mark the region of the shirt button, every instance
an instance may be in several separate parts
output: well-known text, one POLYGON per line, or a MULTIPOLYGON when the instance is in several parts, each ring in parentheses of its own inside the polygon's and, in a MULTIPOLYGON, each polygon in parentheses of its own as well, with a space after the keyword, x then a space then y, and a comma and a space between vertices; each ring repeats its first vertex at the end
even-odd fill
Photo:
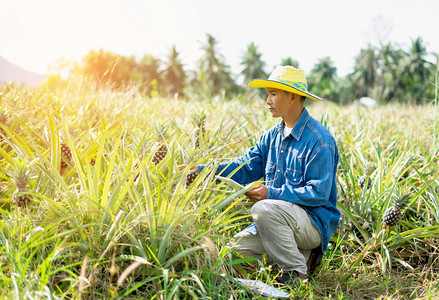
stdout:
POLYGON ((280 172, 280 170, 276 171, 279 172, 280 172))

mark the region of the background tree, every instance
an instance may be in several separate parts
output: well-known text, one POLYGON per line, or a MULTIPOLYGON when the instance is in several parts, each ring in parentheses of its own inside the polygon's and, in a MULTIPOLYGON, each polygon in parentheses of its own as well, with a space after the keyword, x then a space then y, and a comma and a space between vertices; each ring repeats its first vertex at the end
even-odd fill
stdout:
POLYGON ((139 62, 136 67, 136 72, 131 76, 139 85, 139 91, 148 93, 151 95, 157 96, 159 89, 163 89, 163 82, 161 78, 160 65, 160 60, 152 55, 144 55, 139 62))
POLYGON ((198 63, 198 78, 202 90, 210 97, 218 95, 221 91, 228 92, 232 92, 237 88, 231 76, 229 68, 226 64, 223 56, 217 52, 217 40, 211 35, 207 33, 207 43, 201 47, 205 52, 198 63))
POLYGON ((352 82, 354 94, 353 96, 357 98, 365 96, 370 96, 373 88, 376 82, 377 73, 378 59, 375 47, 370 45, 365 49, 361 49, 360 54, 355 58, 354 71, 349 77, 352 82))
POLYGON ((324 57, 319 60, 314 66, 311 71, 308 77, 308 90, 312 93, 320 96, 324 98, 332 100, 336 100, 337 96, 336 86, 337 74, 337 70, 335 66, 333 61, 328 57, 324 57))
MULTIPOLYGON (((341 78, 337 78, 337 69, 329 57, 319 59, 308 76, 308 89, 313 93, 343 104, 347 104, 363 96, 369 96, 383 103, 395 101, 406 103, 422 103, 434 99, 437 88, 434 83, 437 72, 437 60, 434 64, 427 59, 438 54, 427 52, 427 48, 422 38, 415 38, 406 50, 393 43, 382 43, 378 46, 368 45, 366 49, 361 49, 355 59, 353 72, 341 78)), ((73 67, 70 75, 77 75, 78 71, 101 86, 115 88, 122 88, 136 83, 141 92, 168 95, 190 93, 194 95, 203 95, 210 98, 223 93, 236 95, 244 91, 236 84, 224 57, 218 51, 218 42, 212 35, 206 34, 206 42, 201 46, 204 52, 195 69, 185 71, 175 45, 164 63, 152 55, 144 55, 138 62, 133 56, 127 57, 101 50, 89 52, 82 60, 82 64, 73 67)), ((264 69, 265 63, 262 59, 262 54, 253 42, 248 45, 240 63, 243 67, 240 75, 244 81, 268 76, 264 69)), ((59 75, 49 76, 45 86, 60 89, 67 85, 59 75)), ((291 65, 298 68, 299 62, 288 57, 281 61, 280 65, 291 65)), ((60 72, 66 69, 61 61, 55 69, 60 72)), ((80 76, 70 76, 69 80, 75 80, 80 76)), ((265 93, 264 89, 259 89, 254 95, 258 92, 265 93)), ((244 95, 247 99, 249 94, 244 95)))
POLYGON ((399 84, 405 94, 405 102, 418 103, 423 100, 427 100, 425 93, 431 73, 430 63, 426 60, 427 52, 422 38, 418 37, 417 39, 413 40, 407 56, 402 60, 401 65, 400 80, 399 84))
POLYGON ((264 69, 265 63, 262 59, 262 54, 258 50, 256 45, 252 42, 247 48, 246 52, 242 58, 241 65, 245 68, 241 72, 245 82, 255 78, 266 78, 267 74, 264 69))
POLYGON ((135 64, 134 57, 128 58, 109 52, 101 50, 97 51, 90 51, 83 59, 83 66, 81 70, 82 74, 98 83, 99 86, 109 86, 113 88, 118 88, 127 84, 130 83, 131 75, 135 64))
POLYGON ((284 66, 285 66, 289 65, 295 67, 295 68, 299 68, 299 63, 298 61, 291 58, 292 57, 288 57, 286 58, 285 58, 281 60, 281 64, 279 65, 284 66))
MULTIPOLYGON (((240 74, 243 76, 244 84, 250 80, 257 78, 265 78, 268 76, 264 69, 266 63, 262 59, 262 54, 258 50, 256 45, 252 42, 253 43, 249 44, 240 64, 244 67, 240 74)), ((261 97, 265 97, 266 92, 265 89, 247 89, 247 92, 251 95, 258 95, 261 97)))
POLYGON ((398 85, 398 77, 399 67, 401 59, 405 55, 403 51, 395 46, 394 44, 389 42, 389 43, 382 45, 378 51, 378 55, 377 57, 378 61, 378 65, 376 85, 374 91, 373 97, 383 102, 389 102, 393 98, 398 96, 398 92, 400 87, 398 85))
POLYGON ((185 86, 186 74, 184 70, 183 65, 180 60, 179 55, 177 51, 175 46, 173 46, 170 54, 167 59, 166 65, 166 69, 164 71, 165 87, 165 91, 167 95, 172 95, 176 94, 183 95, 183 90, 185 86))

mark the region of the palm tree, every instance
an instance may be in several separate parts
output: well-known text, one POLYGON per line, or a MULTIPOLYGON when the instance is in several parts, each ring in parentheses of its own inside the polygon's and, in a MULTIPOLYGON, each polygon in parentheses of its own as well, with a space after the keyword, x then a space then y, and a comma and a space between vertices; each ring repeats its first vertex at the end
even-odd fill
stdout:
POLYGON ((382 101, 388 102, 397 97, 399 89, 397 81, 398 73, 398 69, 400 64, 401 58, 405 55, 401 49, 397 49, 394 44, 390 43, 381 46, 381 47, 378 51, 378 58, 379 60, 377 74, 377 79, 375 95, 382 101))
POLYGON ((134 76, 140 84, 140 90, 143 92, 152 92, 157 93, 162 87, 162 83, 160 67, 160 60, 152 55, 144 55, 140 60, 137 66, 137 71, 134 76))
POLYGON ((337 94, 335 90, 335 84, 337 80, 337 70, 335 66, 333 61, 328 57, 324 57, 317 62, 314 66, 310 73, 308 83, 308 88, 311 92, 321 96, 328 99, 334 98, 337 94))
POLYGON ((354 72, 350 77, 354 86, 355 96, 356 97, 368 96, 371 92, 375 84, 377 75, 378 58, 376 52, 376 48, 370 45, 365 49, 361 49, 360 54, 355 58, 354 72))
POLYGON ((318 82, 325 80, 331 81, 335 81, 337 69, 334 65, 334 62, 329 58, 331 57, 325 57, 320 59, 319 60, 314 66, 311 72, 312 78, 313 76, 317 83, 318 82))
POLYGON ((245 68, 241 71, 241 75, 243 75, 245 82, 255 78, 265 78, 267 75, 264 70, 265 62, 263 62, 261 58, 262 54, 258 52, 257 46, 253 42, 247 47, 247 51, 243 56, 241 64, 245 68))
POLYGON ((426 48, 423 44, 423 41, 421 37, 416 38, 418 39, 413 40, 409 54, 409 63, 408 70, 411 74, 419 77, 422 81, 426 79, 428 75, 428 69, 427 65, 430 64, 425 58, 427 54, 426 48))
POLYGON ((430 67, 431 63, 426 60, 427 53, 426 48, 423 44, 422 38, 418 37, 417 39, 413 40, 410 49, 401 65, 400 80, 400 84, 404 90, 408 101, 416 103, 420 101, 423 94, 427 86, 431 68, 430 67))
POLYGON ((299 68, 299 63, 298 61, 291 58, 292 57, 288 57, 284 59, 283 58, 281 62, 281 66, 292 66, 296 68, 299 68))
POLYGON ((201 84, 202 89, 211 97, 219 94, 220 91, 224 91, 229 92, 233 90, 234 86, 234 82, 230 75, 229 66, 225 65, 225 60, 223 56, 217 52, 217 41, 211 34, 207 34, 207 43, 202 48, 205 52, 204 56, 199 61, 198 65, 199 69, 198 78, 201 84))
POLYGON ((175 46, 173 46, 167 60, 166 67, 164 71, 164 76, 165 80, 166 88, 168 95, 172 95, 176 94, 183 95, 183 90, 185 85, 186 75, 179 57, 179 53, 177 51, 175 46))

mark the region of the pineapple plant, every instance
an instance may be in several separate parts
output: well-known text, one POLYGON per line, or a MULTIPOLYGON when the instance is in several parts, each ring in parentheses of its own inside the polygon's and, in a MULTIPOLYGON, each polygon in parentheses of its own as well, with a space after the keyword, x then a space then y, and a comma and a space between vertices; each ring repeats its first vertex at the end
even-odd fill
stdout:
MULTIPOLYGON (((0 112, 0 124, 6 125, 8 119, 6 114, 4 112, 0 112)), ((6 133, 4 129, 0 126, 0 142, 6 137, 6 133)))
POLYGON ((374 165, 367 165, 364 170, 364 175, 359 178, 358 180, 358 184, 361 189, 365 188, 367 185, 366 189, 370 189, 372 184, 370 176, 376 168, 374 165))
POLYGON ((30 175, 30 169, 28 165, 26 160, 20 160, 15 163, 13 170, 12 177, 16 190, 13 192, 12 197, 13 203, 19 207, 26 207, 31 201, 31 197, 27 193, 27 188, 29 183, 30 175))
POLYGON ((407 204, 411 197, 411 193, 407 194, 406 194, 399 198, 395 201, 393 206, 387 209, 383 215, 383 221, 386 226, 395 226, 400 221, 402 217, 402 213, 403 209, 407 206, 407 204))
MULTIPOLYGON (((90 159, 89 162, 90 165, 93 166, 96 164, 96 159, 98 158, 94 157, 90 159)), ((106 153, 102 153, 102 155, 104 158, 108 157, 108 154, 106 153)))
POLYGON ((204 110, 197 110, 199 111, 194 111, 191 115, 191 120, 194 126, 196 127, 194 135, 194 140, 195 148, 199 148, 202 137, 205 132, 206 114, 204 110))
POLYGON ((71 162, 72 158, 72 153, 70 149, 64 139, 61 139, 60 147, 61 151, 61 161, 60 174, 62 175, 67 168, 68 167, 68 163, 66 162, 71 162))
POLYGON ((412 166, 413 166, 416 161, 416 159, 414 158, 409 158, 403 166, 403 168, 402 172, 403 172, 400 177, 398 181, 399 182, 400 182, 409 178, 410 174, 410 170, 412 166), (405 167, 405 171, 404 169, 405 167))
POLYGON ((152 162, 156 165, 161 161, 164 159, 168 152, 168 150, 167 146, 165 142, 166 142, 168 127, 166 123, 158 123, 155 128, 155 132, 157 140, 159 141, 161 145, 157 151, 154 154, 152 158, 152 162))

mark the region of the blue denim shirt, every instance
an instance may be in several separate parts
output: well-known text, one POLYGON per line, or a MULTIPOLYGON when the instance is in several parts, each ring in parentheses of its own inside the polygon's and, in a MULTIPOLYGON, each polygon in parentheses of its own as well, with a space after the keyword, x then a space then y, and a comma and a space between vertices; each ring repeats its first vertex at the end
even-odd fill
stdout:
MULTIPOLYGON (((314 225, 320 231, 322 252, 326 251, 330 239, 339 225, 340 213, 336 207, 337 197, 336 174, 339 157, 336 143, 334 138, 324 126, 309 115, 308 111, 304 109, 300 117, 289 135, 284 138, 284 121, 273 127, 260 138, 256 145, 250 148, 243 156, 232 161, 220 163, 215 174, 221 173, 223 177, 238 169, 231 178, 240 183, 245 184, 264 178, 268 191, 267 199, 276 199, 288 201, 301 206, 305 209, 314 225)), ((205 166, 199 166, 200 170, 205 166)))

